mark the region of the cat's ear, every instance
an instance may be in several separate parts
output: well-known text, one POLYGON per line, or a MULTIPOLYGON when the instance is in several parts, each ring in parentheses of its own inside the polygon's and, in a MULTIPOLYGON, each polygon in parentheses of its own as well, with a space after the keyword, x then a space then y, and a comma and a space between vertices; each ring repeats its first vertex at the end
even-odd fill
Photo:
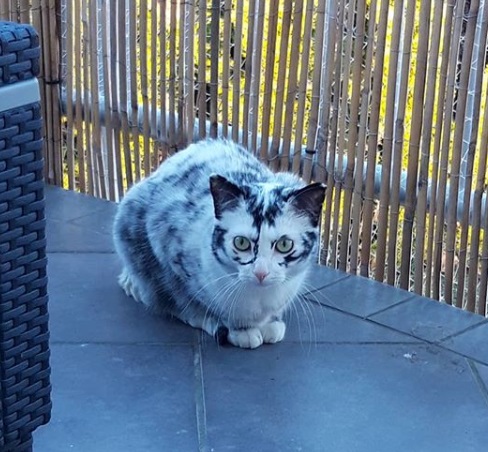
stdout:
POLYGON ((210 175, 210 188, 213 199, 215 215, 216 219, 221 219, 223 210, 234 209, 239 203, 243 196, 242 190, 236 185, 219 175, 210 175))
POLYGON ((296 210, 300 213, 306 214, 311 220, 312 224, 316 227, 318 225, 320 213, 324 202, 326 186, 320 183, 314 183, 291 193, 288 200, 296 210))

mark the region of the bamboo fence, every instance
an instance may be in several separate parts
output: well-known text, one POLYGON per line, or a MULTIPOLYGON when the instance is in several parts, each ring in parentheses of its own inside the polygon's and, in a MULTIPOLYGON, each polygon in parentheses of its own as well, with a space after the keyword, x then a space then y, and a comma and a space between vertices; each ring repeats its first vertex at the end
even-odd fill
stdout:
POLYGON ((328 187, 322 225, 320 262, 423 294, 483 315, 487 315, 488 241, 488 218, 486 201, 488 137, 488 77, 487 58, 488 0, 269 0, 5 0, 0 3, 0 18, 33 23, 41 34, 43 54, 41 90, 44 109, 46 146, 46 178, 50 183, 117 201, 132 184, 149 174, 168 156, 201 137, 225 136, 243 144, 273 169, 299 172, 305 180, 324 181, 328 187))

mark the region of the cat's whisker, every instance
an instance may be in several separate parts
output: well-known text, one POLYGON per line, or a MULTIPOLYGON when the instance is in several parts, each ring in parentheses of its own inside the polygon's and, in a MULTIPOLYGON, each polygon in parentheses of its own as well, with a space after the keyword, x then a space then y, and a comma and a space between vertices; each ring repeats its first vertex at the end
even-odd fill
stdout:
MULTIPOLYGON (((214 315, 213 308, 220 305, 219 300, 226 297, 229 290, 232 290, 232 286, 236 283, 234 279, 229 280, 231 281, 225 283, 224 285, 219 288, 218 292, 213 295, 209 302, 204 314, 204 323, 209 315, 214 315)), ((221 310, 217 310, 218 315, 216 323, 216 327, 220 326, 221 314, 222 316, 221 310)))
POLYGON ((191 306, 202 292, 210 286, 218 282, 226 279, 227 278, 233 278, 238 275, 238 272, 233 272, 235 273, 226 274, 212 280, 207 283, 203 286, 190 298, 189 298, 187 303, 183 308, 181 312, 184 314, 186 310, 187 309, 191 306))
POLYGON ((317 345, 317 329, 313 312, 308 301, 300 295, 297 299, 307 321, 307 324, 310 331, 310 343, 317 345))

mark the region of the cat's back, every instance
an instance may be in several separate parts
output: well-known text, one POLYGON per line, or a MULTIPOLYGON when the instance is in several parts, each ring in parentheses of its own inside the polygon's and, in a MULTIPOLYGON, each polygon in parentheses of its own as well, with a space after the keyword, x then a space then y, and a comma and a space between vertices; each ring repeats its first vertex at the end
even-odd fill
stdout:
POLYGON ((253 155, 239 145, 227 140, 213 140, 209 139, 192 144, 184 150, 180 151, 165 161, 153 175, 159 184, 170 185, 177 189, 194 188, 199 185, 209 188, 209 175, 218 174, 233 180, 244 178, 249 182, 263 182, 273 176, 270 170, 259 162, 253 155))

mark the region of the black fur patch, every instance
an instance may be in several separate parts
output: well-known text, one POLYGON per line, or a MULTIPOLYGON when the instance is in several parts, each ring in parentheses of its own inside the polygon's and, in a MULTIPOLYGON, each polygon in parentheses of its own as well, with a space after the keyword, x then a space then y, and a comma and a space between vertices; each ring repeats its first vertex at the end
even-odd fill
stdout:
POLYGON ((224 264, 221 259, 219 255, 219 250, 224 250, 224 244, 225 236, 228 231, 224 229, 217 225, 214 229, 212 237, 212 252, 214 256, 219 263, 224 264))
POLYGON ((316 238, 316 233, 309 231, 302 235, 302 241, 303 251, 298 254, 294 251, 290 254, 284 257, 284 262, 279 264, 288 267, 289 263, 305 260, 309 256, 312 251, 315 244, 316 238))
POLYGON ((184 255, 183 252, 179 252, 173 260, 173 263, 181 269, 187 278, 191 278, 191 276, 184 264, 184 260, 183 259, 184 255))

